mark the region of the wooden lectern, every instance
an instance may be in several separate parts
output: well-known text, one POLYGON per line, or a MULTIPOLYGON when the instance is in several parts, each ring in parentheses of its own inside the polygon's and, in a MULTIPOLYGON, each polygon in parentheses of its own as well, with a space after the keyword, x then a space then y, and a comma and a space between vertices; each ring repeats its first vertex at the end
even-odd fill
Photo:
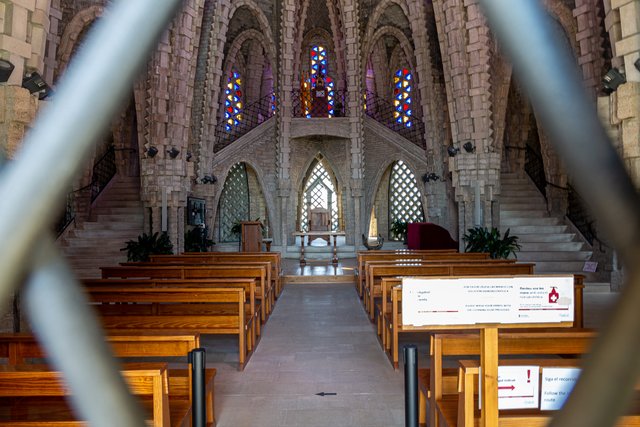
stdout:
POLYGON ((261 222, 257 221, 245 221, 241 223, 241 247, 243 252, 262 252, 262 226, 261 222))

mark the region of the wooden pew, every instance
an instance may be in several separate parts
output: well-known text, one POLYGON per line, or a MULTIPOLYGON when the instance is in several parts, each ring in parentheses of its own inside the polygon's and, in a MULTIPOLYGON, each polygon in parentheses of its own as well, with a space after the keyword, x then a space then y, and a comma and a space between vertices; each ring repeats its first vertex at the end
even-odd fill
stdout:
POLYGON ((132 262, 120 263, 121 266, 128 267, 143 267, 166 266, 175 266, 228 267, 236 268, 255 267, 265 267, 265 281, 266 291, 265 295, 269 295, 269 300, 265 301, 266 307, 271 307, 271 311, 275 302, 276 284, 272 277, 272 267, 270 262, 266 261, 210 261, 204 258, 196 258, 186 257, 183 259, 172 261, 138 262, 132 262))
POLYGON ((241 288, 151 288, 129 287, 96 287, 86 289, 89 298, 98 312, 104 329, 111 330, 149 330, 178 331, 205 334, 232 334, 238 336, 239 356, 238 370, 243 369, 254 349, 255 337, 253 333, 252 320, 245 310, 246 297, 245 290, 241 288))
POLYGON ((262 295, 261 314, 261 322, 265 323, 271 309, 272 292, 266 280, 267 275, 266 266, 242 266, 196 265, 181 266, 183 265, 167 266, 141 266, 121 266, 101 267, 102 274, 102 278, 138 278, 161 279, 200 279, 223 278, 246 278, 255 279, 259 290, 258 295, 262 295))
POLYGON ((440 260, 444 261, 462 259, 467 261, 489 259, 489 254, 485 253, 462 253, 452 250, 405 250, 403 251, 380 251, 358 252, 357 259, 357 275, 359 276, 356 281, 359 296, 362 298, 363 294, 363 289, 366 279, 366 264, 370 262, 382 261, 391 262, 413 262, 417 261, 440 260))
MULTIPOLYGON (((0 365, 0 401, 1 413, 8 418, 0 420, 0 425, 18 427, 36 426, 47 427, 87 425, 78 420, 63 398, 70 395, 70 390, 64 383, 62 373, 49 370, 46 366, 28 365, 0 365)), ((127 364, 121 372, 132 394, 140 398, 153 427, 190 426, 189 401, 169 403, 167 394, 168 384, 167 367, 165 363, 143 364, 127 364)))
POLYGON ((260 338, 261 334, 261 321, 260 317, 261 313, 262 296, 256 294, 256 283, 255 279, 243 278, 215 279, 212 279, 138 279, 83 279, 83 285, 89 288, 96 287, 123 286, 148 287, 201 287, 224 288, 244 288, 246 293, 246 299, 248 302, 247 311, 253 320, 254 333, 256 337, 256 345, 260 338))
MULTIPOLYGON (((443 370, 443 361, 445 357, 464 357, 480 355, 480 338, 478 333, 454 333, 442 334, 436 333, 431 336, 430 347, 430 364, 429 369, 419 369, 419 391, 420 395, 419 416, 421 424, 425 421, 427 413, 429 418, 429 425, 440 425, 441 419, 456 420, 458 415, 458 409, 463 410, 458 404, 457 370, 443 370)), ((500 330, 499 335, 499 355, 577 356, 587 352, 598 333, 592 330, 570 329, 552 329, 522 330, 500 330)), ((534 359, 529 359, 526 364, 533 364, 534 359)))
MULTIPOLYGON (((409 263, 401 262, 367 262, 366 267, 366 279, 363 300, 365 304, 365 308, 372 322, 375 318, 375 300, 381 297, 381 292, 380 281, 382 277, 406 276, 411 275, 431 276, 439 274, 445 276, 451 275, 449 267, 446 270, 437 268, 438 266, 451 266, 456 265, 460 266, 457 270, 462 271, 466 270, 464 266, 470 266, 467 270, 473 275, 492 274, 490 272, 493 266, 504 265, 513 265, 515 260, 490 259, 482 260, 449 259, 451 260, 429 260, 409 263), (421 269, 412 267, 433 266, 435 267, 424 269, 424 273, 420 273, 421 269), (395 272, 400 271, 397 266, 407 273, 399 274, 395 272), (482 266, 488 266, 486 269, 482 266), (483 274, 482 271, 488 271, 483 274)), ((524 273, 524 267, 517 267, 518 271, 523 271, 522 275, 530 273, 524 273)), ((521 265, 534 265, 532 264, 518 264, 521 265)))
POLYGON ((187 262, 191 262, 195 263, 201 261, 205 263, 209 263, 213 261, 222 263, 227 262, 242 262, 246 261, 263 262, 270 262, 271 266, 271 277, 274 282, 276 287, 275 295, 276 299, 282 291, 283 279, 283 272, 281 266, 281 254, 278 252, 188 252, 178 255, 150 255, 151 262, 169 262, 178 261, 184 258, 188 258, 187 262))
MULTIPOLYGON (((138 358, 153 357, 158 358, 179 357, 186 358, 191 351, 200 347, 200 335, 196 333, 187 334, 180 332, 166 332, 162 331, 152 332, 129 331, 124 335, 120 335, 121 331, 115 330, 105 337, 114 355, 120 358, 138 358)), ((33 335, 24 333, 1 333, 0 338, 0 358, 6 358, 8 366, 25 365, 28 359, 46 359, 47 357, 40 344, 33 335)), ((168 393, 170 401, 176 401, 187 400, 191 406, 193 401, 190 369, 180 368, 169 368, 168 373, 168 393)), ((214 384, 216 369, 208 367, 205 371, 205 400, 207 408, 207 425, 215 425, 214 384)))

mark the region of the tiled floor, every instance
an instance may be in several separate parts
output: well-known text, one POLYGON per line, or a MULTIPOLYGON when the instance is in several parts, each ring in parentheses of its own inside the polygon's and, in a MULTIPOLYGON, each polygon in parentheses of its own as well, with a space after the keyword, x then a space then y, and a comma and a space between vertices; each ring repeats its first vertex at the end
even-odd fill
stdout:
MULTIPOLYGON (((297 427, 348 427, 391 427, 404 425, 404 381, 402 371, 394 371, 378 343, 374 327, 368 320, 352 284, 331 283, 327 284, 294 284, 286 287, 264 329, 262 339, 243 372, 237 372, 237 345, 235 340, 216 337, 205 337, 208 366, 217 368, 215 404, 218 427, 270 426, 297 427), (337 394, 319 396, 321 392, 337 394)), ((598 327, 617 295, 607 293, 585 293, 585 319, 588 327, 598 327)), ((285 262, 285 274, 304 274, 304 270, 293 273, 297 263, 285 262)), ((426 364, 427 346, 421 342, 419 366, 426 364)), ((350 273, 352 266, 348 260, 338 267, 350 273)), ((325 275, 336 274, 332 266, 327 266, 325 275)), ((315 270, 306 274, 319 274, 319 270, 315 270)))

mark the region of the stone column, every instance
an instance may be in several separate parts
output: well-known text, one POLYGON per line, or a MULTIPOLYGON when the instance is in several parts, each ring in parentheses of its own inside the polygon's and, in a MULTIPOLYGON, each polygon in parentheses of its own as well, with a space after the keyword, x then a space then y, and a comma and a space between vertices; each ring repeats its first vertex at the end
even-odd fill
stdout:
POLYGON ((357 244, 360 235, 366 232, 368 225, 364 218, 368 215, 364 207, 364 199, 362 194, 364 174, 364 139, 363 112, 361 107, 362 97, 360 90, 363 86, 361 73, 362 67, 362 57, 360 53, 360 37, 358 23, 359 10, 357 1, 346 2, 343 14, 345 45, 346 49, 346 66, 348 97, 347 101, 349 114, 351 147, 350 146, 351 168, 351 203, 353 203, 353 222, 347 223, 347 229, 353 226, 353 232, 347 233, 346 240, 348 244, 357 244))
POLYGON ((290 177, 291 166, 290 161, 291 150, 290 141, 290 131, 292 115, 292 102, 291 95, 294 80, 293 73, 295 62, 294 56, 295 48, 295 42, 294 38, 296 25, 297 2, 293 0, 284 0, 282 4, 282 15, 280 37, 280 49, 278 61, 279 78, 278 85, 280 94, 278 107, 276 135, 277 141, 276 147, 277 155, 278 193, 280 222, 280 236, 274 235, 274 245, 281 244, 286 251, 287 242, 294 242, 290 232, 294 231, 295 215, 290 215, 289 210, 293 211, 291 198, 295 196, 295 189, 291 188, 290 177))

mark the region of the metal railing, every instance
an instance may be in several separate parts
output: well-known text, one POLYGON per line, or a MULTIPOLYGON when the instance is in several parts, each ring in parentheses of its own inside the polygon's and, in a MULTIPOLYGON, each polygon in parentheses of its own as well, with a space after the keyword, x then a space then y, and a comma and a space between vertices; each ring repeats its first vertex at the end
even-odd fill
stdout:
POLYGON ((58 222, 55 230, 57 236, 60 236, 68 226, 72 223, 75 218, 76 214, 75 205, 75 201, 76 191, 72 191, 67 194, 66 198, 65 209, 58 222))
POLYGON ((527 144, 525 154, 525 170, 543 196, 546 198, 546 184, 547 184, 542 156, 535 151, 527 144))
POLYGON ((126 384, 105 342, 97 319, 71 270, 55 245, 51 233, 56 218, 51 215, 61 204, 94 144, 104 133, 111 119, 117 112, 161 34, 182 2, 178 0, 139 0, 133 1, 121 0, 109 4, 110 10, 96 23, 56 88, 56 96, 49 106, 42 110, 13 161, 4 167, 0 182, 0 305, 7 306, 14 291, 18 291, 20 278, 27 278, 20 291, 34 332, 44 347, 54 368, 62 371, 66 382, 72 393, 72 405, 79 416, 93 426, 145 426, 145 416, 135 400, 131 398, 126 384), (103 91, 105 81, 109 81, 109 91, 103 91), (113 64, 118 64, 118 73, 112 73, 113 64))
POLYGON ((312 91, 307 91, 296 89, 292 91, 292 117, 297 118, 320 118, 347 117, 349 114, 347 99, 348 92, 345 90, 332 90, 326 87, 327 98, 316 102, 312 96, 312 91))
POLYGON ((594 226, 594 221, 590 214, 587 210, 585 201, 572 186, 568 185, 568 196, 567 217, 574 225, 588 242, 592 245, 597 236, 594 226))
POLYGON ((274 115, 276 107, 275 94, 269 94, 255 102, 246 106, 237 114, 217 124, 215 131, 216 141, 214 148, 214 152, 220 151, 274 115))
POLYGON ((396 116, 396 109, 392 102, 384 98, 378 96, 372 92, 366 91, 365 96, 365 113, 370 117, 377 121, 386 127, 392 130, 424 150, 427 147, 424 139, 425 126, 421 119, 415 115, 411 116, 409 127, 406 123, 399 123, 396 116))
POLYGON ((93 202, 115 175, 116 173, 116 167, 115 148, 114 146, 110 146, 106 153, 94 164, 92 176, 91 189, 91 201, 93 202))

